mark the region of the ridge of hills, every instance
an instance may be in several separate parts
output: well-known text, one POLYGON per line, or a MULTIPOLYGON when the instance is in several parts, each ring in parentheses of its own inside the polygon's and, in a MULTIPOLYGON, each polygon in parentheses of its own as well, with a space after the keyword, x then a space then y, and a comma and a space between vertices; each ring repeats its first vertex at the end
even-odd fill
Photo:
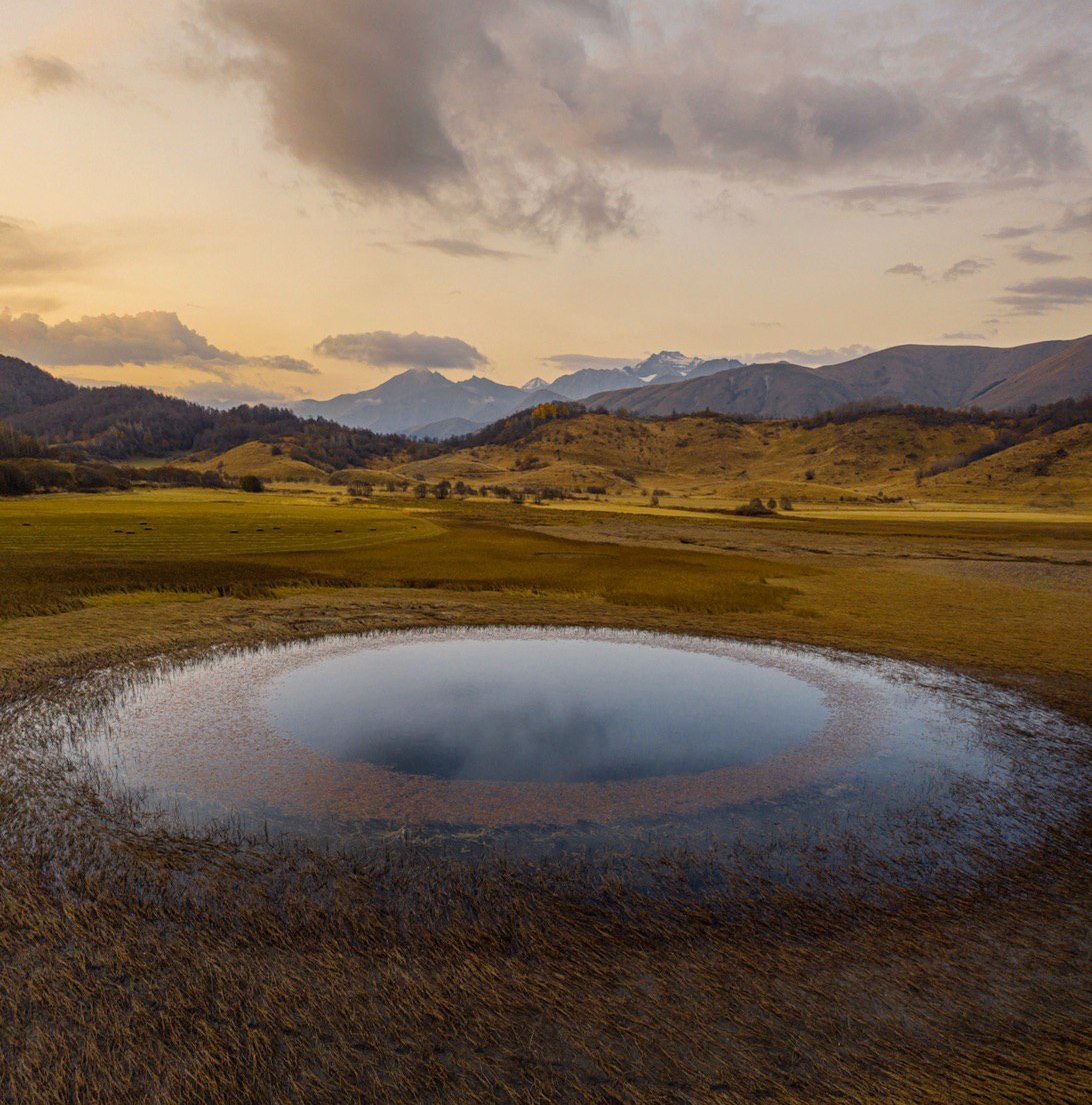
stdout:
MULTIPOLYGON (((666 495, 729 502, 756 496, 826 501, 849 497, 1000 499, 1063 506, 1092 502, 1092 399, 1066 399, 1020 413, 847 402, 854 378, 890 380, 908 353, 858 359, 838 382, 797 366, 743 366, 620 394, 617 412, 556 399, 524 409, 459 438, 438 442, 360 430, 259 406, 217 412, 142 388, 78 388, 22 361, 0 359, 0 459, 0 463, 93 464, 164 460, 177 472, 231 478, 255 475, 267 480, 409 486, 447 482, 549 497, 666 495), (709 400, 729 384, 735 406, 767 408, 780 402, 801 373, 815 387, 817 414, 764 421, 750 414, 708 414, 709 400), (705 413, 660 413, 686 388, 705 413), (629 409, 634 397, 668 396, 642 421, 629 409)), ((987 389, 1002 396, 1072 392, 1084 379, 1092 338, 1007 351, 1008 379, 987 389)), ((965 356, 957 384, 964 394, 980 386, 993 367, 979 356, 965 356)), ((72 481, 42 477, 38 487, 70 487, 72 481)))
POLYGON ((287 410, 261 406, 240 406, 227 411, 215 410, 149 389, 129 386, 81 387, 57 378, 35 366, 13 358, 0 358, 0 425, 75 456, 114 460, 134 458, 163 458, 203 450, 224 450, 256 439, 277 440, 289 436, 306 445, 317 455, 326 453, 330 461, 359 459, 408 449, 406 438, 344 427, 329 422, 305 419, 287 410))
POLYGON ((919 407, 872 408, 861 406, 797 420, 758 421, 713 414, 680 415, 651 421, 576 408, 553 417, 523 413, 466 440, 459 446, 394 466, 399 477, 505 487, 532 495, 659 496, 662 508, 690 499, 735 506, 753 497, 823 502, 872 498, 1021 503, 1036 506, 1072 507, 1092 505, 1092 400, 1070 400, 1027 414, 988 414, 919 407))
POLYGON ((785 362, 734 367, 701 378, 595 394, 586 404, 647 417, 708 410, 728 414, 744 414, 760 418, 800 418, 851 402, 885 402, 948 408, 1014 409, 1092 394, 1092 337, 1066 341, 1049 341, 1014 347, 904 345, 871 353, 839 364, 810 369, 785 362))
POLYGON ((351 427, 367 428, 380 433, 400 433, 417 438, 444 438, 478 429, 510 414, 545 403, 582 400, 595 393, 622 388, 677 381, 740 365, 735 360, 700 361, 673 351, 662 351, 635 365, 616 368, 584 368, 560 376, 549 384, 537 377, 520 387, 502 384, 477 375, 462 381, 452 381, 435 370, 411 368, 370 389, 339 395, 327 400, 303 400, 293 406, 303 416, 326 418, 351 427))
POLYGON ((382 432, 439 440, 472 432, 496 420, 543 403, 580 401, 589 406, 653 417, 707 410, 763 418, 800 418, 853 402, 874 401, 953 408, 1012 409, 1092 393, 1092 340, 1037 342, 1017 347, 903 345, 871 353, 842 363, 813 369, 785 362, 745 365, 734 359, 698 360, 673 351, 662 351, 631 367, 586 368, 559 376, 549 384, 537 377, 518 388, 476 376, 457 382, 429 369, 409 369, 371 389, 322 400, 306 400, 294 405, 298 413, 382 432))

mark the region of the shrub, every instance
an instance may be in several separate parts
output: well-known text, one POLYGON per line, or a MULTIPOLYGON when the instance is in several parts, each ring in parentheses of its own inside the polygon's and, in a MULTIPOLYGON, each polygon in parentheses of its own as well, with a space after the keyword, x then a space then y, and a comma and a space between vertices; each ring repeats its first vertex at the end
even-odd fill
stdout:
POLYGON ((764 504, 760 498, 756 497, 751 499, 749 503, 740 506, 733 512, 737 515, 751 517, 760 517, 773 515, 774 511, 764 504))
POLYGON ((262 493, 265 489, 263 481, 257 475, 244 475, 239 482, 239 487, 241 491, 249 493, 262 493))
POLYGON ((15 496, 31 494, 35 489, 33 481, 21 467, 13 463, 5 462, 0 464, 0 496, 15 496))

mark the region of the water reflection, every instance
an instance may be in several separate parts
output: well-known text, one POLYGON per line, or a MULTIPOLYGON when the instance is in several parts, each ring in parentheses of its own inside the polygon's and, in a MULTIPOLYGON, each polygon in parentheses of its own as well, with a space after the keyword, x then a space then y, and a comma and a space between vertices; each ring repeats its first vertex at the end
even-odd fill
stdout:
POLYGON ((907 885, 946 872, 962 878, 974 863, 1033 839, 1081 807, 1082 775, 1068 775, 1069 749, 1087 746, 1088 732, 1011 694, 939 670, 828 651, 627 631, 571 629, 496 628, 377 633, 230 652, 113 681, 115 697, 78 747, 126 790, 141 792, 147 813, 198 828, 293 838, 358 853, 405 844, 474 859, 479 856, 660 855, 671 849, 726 851, 773 883, 883 870, 907 885))
POLYGON ((821 688, 784 672, 724 656, 650 645, 576 638, 466 639, 404 642, 393 647, 361 649, 300 667, 276 679, 265 691, 264 702, 276 731, 339 761, 364 761, 405 774, 445 779, 544 782, 602 782, 700 773, 754 763, 805 742, 828 719, 821 688))

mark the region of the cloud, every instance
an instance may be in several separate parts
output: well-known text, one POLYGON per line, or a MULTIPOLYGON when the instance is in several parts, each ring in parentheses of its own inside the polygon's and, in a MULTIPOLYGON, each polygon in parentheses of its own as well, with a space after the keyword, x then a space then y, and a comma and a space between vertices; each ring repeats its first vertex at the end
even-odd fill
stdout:
POLYGON ((1069 206, 1062 218, 1053 229, 1059 233, 1068 233, 1092 230, 1092 198, 1077 204, 1069 206))
POLYGON ((742 0, 688 4, 626 4, 597 0, 226 0, 208 0, 203 28, 220 57, 197 68, 253 83, 263 98, 273 139, 292 157, 367 201, 407 200, 551 240, 570 230, 588 238, 635 229, 634 183, 643 173, 676 172, 763 183, 872 175, 882 181, 826 193, 850 206, 873 207, 898 201, 932 209, 979 192, 1024 187, 1085 166, 1087 153, 1072 116, 1080 110, 1071 79, 1060 85, 1046 53, 1066 52, 1068 74, 1080 74, 1082 60, 1058 27, 1057 12, 1023 13, 1024 34, 1006 37, 1011 21, 988 25, 910 8, 898 22, 881 13, 847 19, 794 7, 789 15, 742 0), (923 184, 921 175, 950 179, 923 184))
POLYGON ((517 258, 523 255, 517 253, 485 247, 475 242, 458 239, 440 238, 415 240, 411 244, 418 247, 433 250, 453 257, 476 258, 505 261, 517 258))
POLYGON ((1035 316, 1077 305, 1092 303, 1092 277, 1052 277, 1011 285, 1006 290, 1008 294, 997 298, 997 302, 1010 308, 1010 314, 1035 316))
POLYGON ((86 83, 82 73, 72 65, 59 57, 24 53, 15 58, 15 67, 20 76, 35 93, 41 94, 68 89, 86 83))
POLYGON ((377 368, 410 367, 437 369, 441 368, 472 370, 488 364, 488 359, 477 349, 461 339, 426 335, 418 333, 400 334, 384 331, 328 336, 313 347, 315 354, 365 364, 377 368))
POLYGON ((985 340, 988 335, 979 332, 958 331, 942 334, 942 340, 953 340, 957 341, 974 340, 985 340))
POLYGON ((242 389, 255 386, 238 378, 248 370, 256 370, 261 380, 267 372, 317 376, 318 370, 307 361, 284 355, 249 357, 217 347, 200 334, 183 323, 174 312, 152 311, 131 315, 100 315, 48 324, 36 313, 17 315, 6 309, 0 311, 0 352, 51 368, 73 366, 170 365, 192 369, 213 380, 193 383, 192 387, 230 394, 233 388, 242 389))
POLYGON ((953 281, 960 278, 973 275, 984 270, 992 265, 992 261, 985 259, 978 259, 968 258, 959 261, 952 265, 938 278, 930 278, 925 268, 917 263, 907 262, 899 264, 885 271, 885 275, 897 275, 912 276, 925 281, 937 282, 935 280, 953 281))
POLYGON ((57 234, 44 233, 31 225, 11 219, 0 217, 0 287, 12 287, 52 280, 85 266, 91 260, 87 251, 74 246, 57 234))
POLYGON ((1032 226, 1018 227, 1008 226, 1000 228, 998 231, 984 235, 988 239, 1006 240, 1017 239, 1029 236, 1040 232, 1044 229, 1042 224, 1037 224, 1032 226))
POLYGON ((1072 259, 1070 255, 1040 249, 1030 245, 1026 244, 1016 248, 1013 252, 1016 257, 1027 263, 1040 265, 1057 263, 1067 261, 1072 259))
POLYGON ((896 214, 930 213, 946 209, 957 203, 984 195, 1033 190, 1043 187, 1047 182, 1045 178, 1025 176, 987 180, 976 180, 920 182, 883 182, 824 191, 818 194, 820 198, 837 203, 850 210, 896 214))
POLYGON ((924 267, 918 264, 910 262, 905 262, 894 266, 885 271, 885 275, 907 275, 917 277, 923 280, 927 279, 924 267))
POLYGON ((573 353, 552 355, 542 358, 541 363, 545 366, 556 369, 566 373, 587 368, 600 369, 608 369, 631 366, 637 363, 641 358, 621 358, 573 353))
POLYGON ((280 406, 302 397, 302 393, 295 391, 291 394, 244 383, 214 380, 210 381, 195 381, 170 390, 179 397, 204 406, 227 409, 244 404, 252 405, 257 404, 280 406))
POLYGON ((775 352, 768 352, 742 356, 738 358, 747 364, 775 363, 785 361, 806 367, 816 367, 840 363, 863 356, 875 350, 870 346, 857 344, 838 348, 827 347, 803 349, 791 349, 775 352))
POLYGON ((0 347, 31 362, 50 366, 185 363, 230 366, 244 364, 245 358, 212 345, 204 337, 182 323, 174 312, 152 311, 131 315, 85 316, 78 320, 66 320, 51 326, 35 314, 14 315, 6 310, 0 313, 0 347))
POLYGON ((942 280, 951 281, 974 275, 992 266, 992 261, 985 259, 978 259, 968 258, 959 261, 950 266, 942 275, 942 280))
POLYGON ((264 368, 276 371, 307 375, 319 375, 320 371, 308 361, 285 355, 274 355, 248 358, 248 364, 258 368, 264 368))

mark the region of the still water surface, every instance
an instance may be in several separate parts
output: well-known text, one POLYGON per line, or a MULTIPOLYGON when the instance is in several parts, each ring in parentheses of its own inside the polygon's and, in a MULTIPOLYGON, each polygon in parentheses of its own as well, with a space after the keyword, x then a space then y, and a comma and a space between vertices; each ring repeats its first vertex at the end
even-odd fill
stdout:
POLYGON ((612 641, 573 638, 465 639, 420 641, 385 649, 364 649, 305 665, 275 680, 265 691, 265 705, 278 732, 338 761, 363 761, 406 774, 448 779, 542 782, 599 782, 697 773, 755 763, 806 741, 828 718, 821 689, 783 671, 720 655, 612 641))
POLYGON ((386 847, 393 836, 468 855, 498 849, 528 855, 607 850, 649 852, 678 847, 747 849, 751 866, 779 879, 815 871, 897 869, 903 882, 966 870, 969 856, 1003 851, 1034 838, 1078 808, 1080 777, 1059 771, 1071 748, 1087 746, 1088 732, 1013 695, 940 670, 822 650, 628 631, 512 627, 382 632, 221 653, 120 680, 112 703, 80 745, 95 765, 143 800, 151 816, 179 817, 195 826, 233 825, 261 835, 281 833, 344 848, 386 847))

